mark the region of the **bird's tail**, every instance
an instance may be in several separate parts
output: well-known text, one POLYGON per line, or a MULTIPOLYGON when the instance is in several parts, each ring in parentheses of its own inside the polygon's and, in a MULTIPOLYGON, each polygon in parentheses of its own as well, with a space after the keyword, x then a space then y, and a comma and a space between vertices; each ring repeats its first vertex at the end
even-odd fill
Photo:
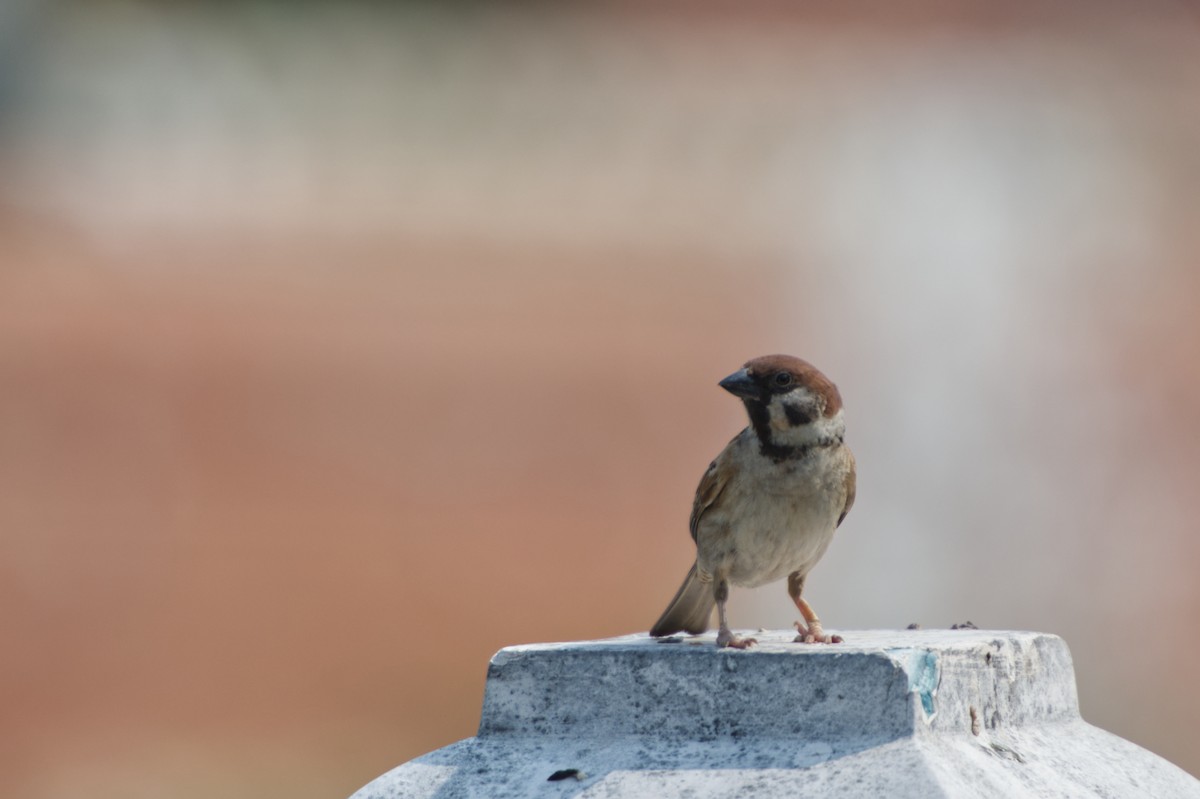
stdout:
POLYGON ((703 633, 708 627, 712 609, 715 603, 712 586, 701 581, 697 572, 697 567, 693 565, 678 591, 658 621, 650 631, 650 636, 661 637, 684 631, 691 634, 703 633))

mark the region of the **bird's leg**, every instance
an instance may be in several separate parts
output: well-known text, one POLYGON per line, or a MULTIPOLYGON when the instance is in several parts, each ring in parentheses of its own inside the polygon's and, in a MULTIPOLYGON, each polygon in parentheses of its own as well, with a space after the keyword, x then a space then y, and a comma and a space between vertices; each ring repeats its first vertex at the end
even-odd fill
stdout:
POLYGON ((719 629, 716 642, 719 648, 729 647, 739 649, 744 649, 758 642, 753 638, 744 638, 734 635, 728 625, 726 614, 726 604, 729 592, 728 581, 724 578, 719 578, 716 582, 714 589, 714 596, 717 606, 719 618, 719 629))
POLYGON ((794 625, 799 633, 793 641, 800 643, 840 643, 844 641, 841 636, 825 634, 820 621, 816 613, 805 599, 801 595, 804 585, 806 576, 800 572, 793 572, 788 579, 788 592, 803 617, 803 622, 797 621, 794 625))
POLYGON ((798 621, 795 624, 798 634, 794 641, 808 643, 841 643, 845 640, 839 635, 824 633, 821 622, 816 613, 805 599, 796 596, 795 603, 808 625, 798 621))

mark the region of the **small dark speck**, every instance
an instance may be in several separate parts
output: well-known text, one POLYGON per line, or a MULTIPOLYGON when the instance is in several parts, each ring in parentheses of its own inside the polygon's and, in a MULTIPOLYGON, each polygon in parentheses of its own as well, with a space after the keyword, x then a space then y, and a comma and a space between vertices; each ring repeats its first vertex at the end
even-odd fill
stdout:
POLYGON ((578 780, 582 780, 586 778, 586 774, 576 768, 557 770, 548 777, 547 781, 559 781, 572 778, 578 780))
POLYGON ((907 625, 906 629, 911 630, 918 630, 922 629, 922 625, 918 622, 914 622, 907 625))
POLYGON ((656 639, 656 643, 663 644, 674 644, 683 642, 681 637, 675 636, 670 636, 668 637, 660 638, 656 639))
POLYGON ((1024 757, 1017 751, 1001 744, 993 742, 990 746, 992 750, 1002 757, 1014 760, 1019 763, 1025 763, 1024 757))
POLYGON ((992 655, 990 652, 985 654, 985 662, 990 665, 992 661, 992 655))
POLYGON ((967 629, 974 630, 979 629, 977 625, 970 621, 966 621, 964 622, 951 625, 951 630, 967 629))

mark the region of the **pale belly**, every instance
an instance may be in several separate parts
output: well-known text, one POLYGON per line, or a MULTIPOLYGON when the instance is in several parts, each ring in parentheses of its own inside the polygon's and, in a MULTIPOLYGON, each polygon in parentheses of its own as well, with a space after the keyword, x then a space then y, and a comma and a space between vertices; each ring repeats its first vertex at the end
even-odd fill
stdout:
POLYGON ((790 473, 786 471, 753 481, 733 481, 725 490, 720 509, 714 508, 702 518, 697 532, 698 564, 701 571, 742 587, 755 587, 779 580, 794 572, 807 573, 823 556, 833 537, 845 498, 840 486, 841 475, 825 461, 823 452, 790 473))

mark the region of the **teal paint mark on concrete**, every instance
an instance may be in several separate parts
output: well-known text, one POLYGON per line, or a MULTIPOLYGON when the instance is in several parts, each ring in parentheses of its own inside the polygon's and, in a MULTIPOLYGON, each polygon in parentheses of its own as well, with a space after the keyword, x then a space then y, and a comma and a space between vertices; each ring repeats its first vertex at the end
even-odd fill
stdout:
POLYGON ((911 653, 908 670, 909 678, 909 690, 919 696, 922 708, 927 720, 931 720, 936 713, 934 700, 940 680, 937 658, 934 652, 927 650, 916 650, 911 653))

